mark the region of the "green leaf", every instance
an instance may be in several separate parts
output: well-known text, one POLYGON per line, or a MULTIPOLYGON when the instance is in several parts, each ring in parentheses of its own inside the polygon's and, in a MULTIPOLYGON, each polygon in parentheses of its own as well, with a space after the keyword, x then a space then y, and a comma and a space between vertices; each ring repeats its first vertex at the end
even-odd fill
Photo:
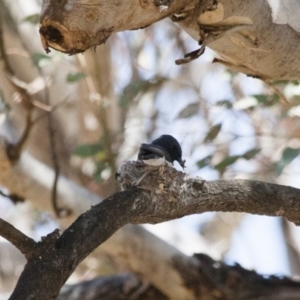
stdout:
POLYGON ((178 117, 178 118, 183 119, 185 118, 189 118, 197 114, 199 109, 199 103, 192 103, 190 104, 189 104, 179 112, 178 117))
POLYGON ((269 95, 261 94, 257 94, 252 96, 257 99, 258 103, 263 105, 266 106, 271 106, 277 104, 279 101, 279 96, 277 94, 269 95))
POLYGON ((212 127, 209 131, 204 139, 204 142, 207 143, 212 141, 216 138, 220 131, 222 126, 221 122, 220 124, 217 124, 212 127))
POLYGON ((196 163, 199 168, 200 169, 210 165, 211 159, 212 159, 212 155, 209 155, 204 158, 198 161, 196 162, 198 163, 196 163))
POLYGON ((69 73, 67 76, 66 81, 69 83, 73 83, 77 82, 86 77, 86 74, 82 72, 79 72, 75 73, 69 73))
POLYGON ((149 81, 142 80, 138 80, 128 84, 124 89, 122 94, 120 97, 119 101, 119 105, 123 108, 127 107, 141 92, 146 92, 151 84, 149 81))
POLYGON ((108 168, 108 166, 107 162, 102 161, 98 161, 96 165, 96 169, 93 175, 94 180, 98 182, 99 183, 103 182, 104 180, 101 175, 104 170, 108 168))
POLYGON ((39 23, 40 15, 38 14, 34 14, 30 15, 23 19, 22 22, 27 22, 33 24, 37 24, 39 23))
POLYGON ((5 96, 3 92, 4 91, 0 89, 0 114, 3 113, 10 111, 11 109, 10 105, 6 102, 5 96))
POLYGON ((90 157, 94 156, 100 152, 104 151, 103 150, 103 147, 101 143, 96 143, 98 144, 86 144, 78 146, 73 152, 73 154, 84 158, 90 157))
POLYGON ((254 148, 250 150, 249 150, 242 155, 240 156, 243 158, 247 160, 249 160, 255 157, 255 156, 262 150, 258 148, 254 148))
POLYGON ((227 109, 231 109, 233 106, 232 102, 231 102, 228 100, 221 100, 223 101, 219 101, 215 104, 217 104, 217 106, 221 106, 227 108, 227 109))
POLYGON ((229 166, 235 163, 241 156, 237 155, 233 156, 231 156, 227 157, 221 161, 221 162, 214 166, 214 168, 220 171, 220 172, 224 172, 225 169, 229 166))
POLYGON ((46 55, 42 53, 35 53, 31 55, 31 58, 33 62, 35 65, 39 65, 40 64, 42 60, 51 60, 51 57, 46 55))
POLYGON ((267 101, 268 97, 268 95, 262 94, 256 94, 252 96, 257 99, 259 103, 265 103, 267 101))
POLYGON ((291 148, 292 147, 288 147, 286 148, 285 148, 282 154, 281 158, 275 165, 275 172, 278 177, 281 173, 282 173, 283 169, 293 161, 299 154, 299 149, 291 148))
POLYGON ((168 79, 163 77, 160 77, 149 80, 137 80, 129 83, 124 89, 122 94, 119 99, 119 103, 120 107, 125 108, 141 93, 146 93, 149 89, 154 88, 158 88, 161 84, 167 80, 168 79))
POLYGON ((290 80, 292 81, 288 80, 274 80, 270 83, 273 85, 286 85, 290 83, 295 84, 293 85, 298 85, 299 83, 299 81, 295 80, 290 80))

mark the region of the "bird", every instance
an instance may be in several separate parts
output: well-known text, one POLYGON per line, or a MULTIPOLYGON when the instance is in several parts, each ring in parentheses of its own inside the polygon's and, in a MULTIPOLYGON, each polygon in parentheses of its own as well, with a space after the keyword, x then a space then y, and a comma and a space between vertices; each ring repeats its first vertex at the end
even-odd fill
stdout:
POLYGON ((179 143, 173 136, 165 134, 154 140, 150 144, 142 143, 139 150, 138 156, 138 160, 142 160, 145 164, 155 166, 160 166, 166 163, 171 166, 173 166, 173 162, 176 160, 184 170, 185 166, 185 160, 182 160, 182 151, 181 147, 179 143))

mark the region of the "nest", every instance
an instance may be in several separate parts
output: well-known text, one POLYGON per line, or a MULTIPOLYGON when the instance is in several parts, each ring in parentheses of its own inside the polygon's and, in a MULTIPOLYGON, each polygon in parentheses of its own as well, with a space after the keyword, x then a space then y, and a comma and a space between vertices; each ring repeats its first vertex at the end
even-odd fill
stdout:
POLYGON ((131 188, 138 188, 143 190, 149 192, 154 200, 159 200, 173 202, 177 202, 180 197, 185 181, 187 175, 183 172, 179 171, 172 167, 165 164, 161 166, 153 166, 147 165, 141 161, 127 161, 122 164, 119 169, 118 173, 116 173, 116 178, 120 183, 124 191, 131 188))

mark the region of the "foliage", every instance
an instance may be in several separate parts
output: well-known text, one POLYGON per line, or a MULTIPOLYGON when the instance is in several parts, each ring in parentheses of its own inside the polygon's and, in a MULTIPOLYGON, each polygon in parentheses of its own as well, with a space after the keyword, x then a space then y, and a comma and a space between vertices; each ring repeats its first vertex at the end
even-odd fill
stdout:
POLYGON ((66 78, 67 83, 75 83, 86 77, 86 76, 87 75, 82 72, 78 72, 76 73, 69 73, 67 76, 67 80, 66 78))
POLYGON ((33 24, 38 24, 40 16, 39 14, 34 14, 30 15, 24 18, 23 21, 23 22, 27 22, 33 24))
POLYGON ((280 160, 275 163, 275 172, 278 177, 281 173, 282 173, 283 169, 293 161, 299 154, 299 149, 291 148, 292 147, 288 147, 283 150, 280 160))

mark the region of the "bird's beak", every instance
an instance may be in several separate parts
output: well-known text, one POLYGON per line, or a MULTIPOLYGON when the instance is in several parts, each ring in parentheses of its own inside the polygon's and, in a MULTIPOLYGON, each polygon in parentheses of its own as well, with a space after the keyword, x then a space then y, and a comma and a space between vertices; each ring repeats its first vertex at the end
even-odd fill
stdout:
POLYGON ((180 159, 178 161, 182 168, 184 169, 185 167, 185 162, 187 161, 180 159))

